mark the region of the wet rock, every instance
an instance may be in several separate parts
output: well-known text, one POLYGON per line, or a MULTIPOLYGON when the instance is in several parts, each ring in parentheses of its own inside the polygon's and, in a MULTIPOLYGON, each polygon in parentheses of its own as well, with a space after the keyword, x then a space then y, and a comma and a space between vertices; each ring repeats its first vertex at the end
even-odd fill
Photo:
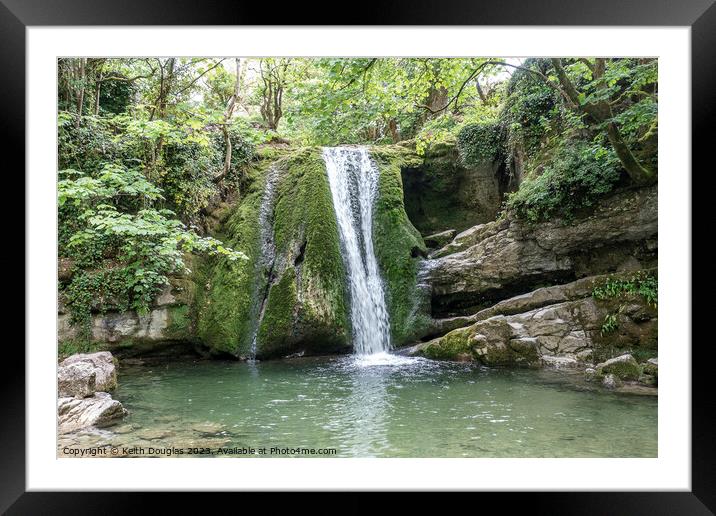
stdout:
POLYGON ((152 441, 157 440, 164 439, 173 435, 173 432, 170 430, 162 428, 147 428, 136 432, 135 436, 141 439, 152 441))
POLYGON ((203 422, 201 423, 195 423, 190 426, 191 429, 199 434, 208 436, 217 434, 223 431, 225 427, 223 424, 215 422, 203 422))
POLYGON ((654 380, 658 379, 658 362, 657 358, 650 358, 647 362, 642 364, 642 370, 645 375, 648 375, 654 378, 654 380))
POLYGON ((127 412, 119 401, 113 400, 108 393, 97 392, 91 397, 83 398, 63 397, 59 398, 57 403, 58 413, 59 433, 66 433, 92 426, 100 427, 110 425, 125 416, 127 412))
POLYGON ((579 367, 579 363, 576 358, 565 356, 556 356, 542 355, 541 360, 542 366, 547 368, 562 369, 574 369, 579 367))
POLYGON ((536 339, 515 334, 514 329, 508 322, 505 317, 498 316, 477 323, 472 326, 455 330, 442 337, 417 346, 413 349, 412 353, 422 355, 432 359, 465 360, 474 360, 489 366, 526 366, 531 367, 539 364, 538 344, 536 339))

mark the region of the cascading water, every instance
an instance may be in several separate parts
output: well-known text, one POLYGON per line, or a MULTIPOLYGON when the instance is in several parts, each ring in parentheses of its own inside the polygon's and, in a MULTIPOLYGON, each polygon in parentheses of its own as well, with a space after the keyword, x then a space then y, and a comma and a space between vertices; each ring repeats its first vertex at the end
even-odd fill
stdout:
POLYGON ((390 351, 390 328, 383 287, 373 246, 372 234, 373 206, 377 194, 379 171, 371 160, 367 149, 356 147, 334 147, 323 149, 323 158, 325 162, 341 241, 343 260, 347 270, 350 294, 354 349, 358 355, 368 355, 390 351))
POLYGON ((278 170, 272 167, 267 172, 266 181, 259 211, 260 249, 260 254, 257 264, 257 280, 254 288, 257 295, 253 298, 258 300, 253 315, 253 326, 250 353, 250 360, 256 359, 258 333, 260 324, 265 311, 268 294, 273 278, 273 271, 275 259, 275 245, 273 235, 273 214, 276 185, 278 181, 278 170))

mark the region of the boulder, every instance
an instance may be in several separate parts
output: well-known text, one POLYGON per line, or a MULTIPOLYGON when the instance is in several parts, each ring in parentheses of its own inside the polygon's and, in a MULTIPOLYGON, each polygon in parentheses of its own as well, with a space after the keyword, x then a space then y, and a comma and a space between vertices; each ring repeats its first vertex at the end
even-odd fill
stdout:
POLYGON ((636 258, 643 268, 655 265, 658 218, 656 186, 642 189, 620 192, 603 201, 589 214, 568 222, 556 220, 533 225, 509 216, 503 219, 473 227, 456 236, 453 242, 434 253, 428 280, 432 287, 433 312, 439 314, 470 310, 534 289, 545 283, 562 282, 566 279, 616 271, 628 260, 627 269, 632 269, 636 258))
MULTIPOLYGON (((518 363, 546 367, 591 367, 595 356, 611 356, 613 349, 651 349, 655 343, 657 327, 657 310, 638 296, 631 295, 613 299, 595 299, 591 294, 595 286, 603 284, 609 276, 599 276, 582 279, 565 285, 549 287, 508 299, 470 316, 433 321, 432 331, 447 330, 445 334, 410 349, 407 353, 422 355, 435 359, 464 360, 468 359, 490 364, 518 363), (618 317, 618 330, 604 334, 603 325, 607 316, 621 308, 618 317)), ((609 361, 606 372, 615 372, 616 366, 609 361)), ((622 277, 617 273, 610 277, 622 277)))
POLYGON ((411 354, 417 354, 436 359, 468 360, 477 361, 489 366, 520 366, 533 367, 539 365, 539 349, 537 339, 518 334, 505 317, 501 316, 496 316, 468 327, 455 330, 442 337, 417 346, 413 348, 411 354))
POLYGON ((87 427, 93 426, 98 427, 110 425, 119 419, 125 416, 127 412, 119 401, 113 400, 109 394, 104 392, 96 392, 93 396, 80 399, 72 397, 60 397, 57 401, 59 430, 61 434, 75 431, 87 427))
POLYGON ((58 366, 58 395, 61 397, 70 397, 83 398, 91 396, 96 392, 97 371, 91 364, 82 362, 58 366))
POLYGON ((564 356, 559 356, 541 355, 541 362, 542 366, 546 368, 561 369, 573 369, 579 367, 579 363, 577 359, 572 357, 564 356))
POLYGON ((90 396, 97 391, 107 392, 117 388, 117 377, 114 359, 111 353, 106 351, 87 354, 76 354, 69 357, 58 365, 58 381, 59 393, 61 397, 68 396, 83 397, 90 396))
POLYGON ((627 380, 634 381, 638 380, 642 372, 640 366, 631 354, 626 354, 609 359, 595 367, 597 376, 606 378, 607 376, 612 375, 621 380, 627 380))

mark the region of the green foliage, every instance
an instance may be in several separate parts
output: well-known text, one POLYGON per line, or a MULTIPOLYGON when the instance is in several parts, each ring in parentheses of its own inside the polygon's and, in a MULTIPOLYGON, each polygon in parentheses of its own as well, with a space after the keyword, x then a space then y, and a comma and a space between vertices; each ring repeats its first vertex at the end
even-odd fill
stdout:
MULTIPOLYGON (((506 144, 509 151, 513 152, 516 146, 520 146, 529 154, 534 154, 540 149, 547 134, 552 130, 552 126, 559 123, 561 114, 555 91, 536 75, 523 70, 517 70, 511 78, 507 88, 509 92, 500 115, 500 122, 507 130, 507 139, 506 144)), ((548 65, 542 60, 528 60, 522 65, 528 68, 532 67, 546 71, 548 65)))
MULTIPOLYGON (((634 274, 625 278, 610 278, 600 285, 596 286, 592 292, 592 296, 596 299, 600 300, 615 299, 620 299, 632 296, 640 296, 650 307, 657 308, 658 302, 658 279, 653 273, 639 271, 634 274)), ((616 312, 607 314, 601 328, 601 334, 605 335, 614 331, 618 328, 618 316, 624 310, 625 305, 621 304, 616 312)))
POLYGON ((72 355, 80 353, 93 353, 98 351, 102 351, 102 343, 92 342, 86 339, 68 339, 59 343, 58 356, 58 360, 63 360, 72 355))
POLYGON ((507 203, 507 209, 518 217, 533 222, 558 217, 570 220, 578 210, 591 206, 600 198, 614 188, 620 177, 618 161, 613 151, 595 143, 590 144, 582 141, 564 143, 540 173, 533 173, 526 177, 518 190, 509 196, 507 203))
POLYGON ((475 123, 464 126, 460 131, 457 138, 457 143, 461 162, 467 167, 477 166, 497 160, 500 155, 501 145, 501 128, 498 122, 489 122, 475 123))
POLYGON ((162 198, 160 190, 144 178, 140 172, 115 164, 107 164, 92 178, 74 170, 61 171, 60 176, 65 178, 58 181, 58 198, 60 225, 66 229, 60 233, 60 253, 76 260, 74 273, 66 289, 66 296, 73 323, 81 325, 85 337, 89 337, 90 312, 110 309, 124 310, 131 308, 141 313, 146 313, 155 296, 167 281, 167 275, 185 272, 184 253, 199 252, 225 255, 228 259, 235 260, 246 257, 243 253, 226 248, 216 238, 202 237, 189 230, 168 210, 161 210, 145 207, 162 198))
POLYGON ((127 78, 113 72, 108 78, 103 80, 100 90, 100 97, 99 102, 101 113, 114 114, 119 114, 125 112, 129 109, 132 99, 136 91, 134 84, 126 80, 127 78))
POLYGON ((603 336, 610 333, 614 331, 618 328, 618 313, 610 313, 605 316, 605 319, 601 327, 601 335, 603 336))
POLYGON ((658 301, 658 278, 653 274, 640 271, 629 277, 625 278, 610 278, 601 285, 594 288, 592 294, 597 299, 603 299, 618 298, 630 295, 636 295, 640 296, 646 301, 648 305, 656 308, 658 301))

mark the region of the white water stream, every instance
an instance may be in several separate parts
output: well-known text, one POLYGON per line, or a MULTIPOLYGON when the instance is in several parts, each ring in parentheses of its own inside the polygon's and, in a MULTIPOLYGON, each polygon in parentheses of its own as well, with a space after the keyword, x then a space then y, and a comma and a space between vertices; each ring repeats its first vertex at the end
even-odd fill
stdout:
POLYGON ((340 236, 343 260, 347 270, 349 286, 354 349, 357 355, 370 355, 390 351, 390 328, 383 287, 374 250, 372 237, 373 209, 378 187, 379 172, 365 148, 355 147, 332 147, 323 149, 323 158, 325 162, 340 236))

